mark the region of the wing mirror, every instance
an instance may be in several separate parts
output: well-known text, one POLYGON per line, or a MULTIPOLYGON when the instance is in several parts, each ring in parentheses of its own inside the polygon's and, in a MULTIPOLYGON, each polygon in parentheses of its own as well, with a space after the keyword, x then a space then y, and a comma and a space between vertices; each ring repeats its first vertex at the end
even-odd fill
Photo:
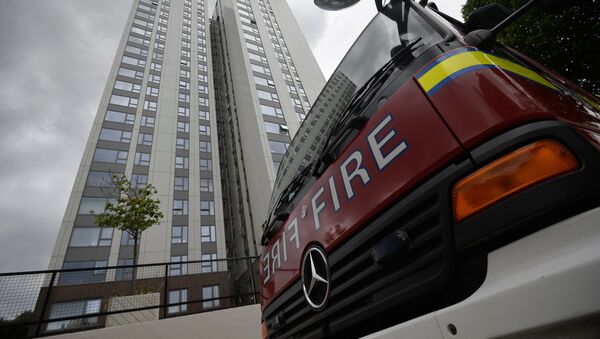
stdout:
POLYGON ((512 11, 500 4, 496 3, 492 3, 478 8, 473 11, 469 18, 465 23, 468 32, 470 32, 479 29, 488 29, 488 30, 493 28, 511 15, 512 11))
POLYGON ((361 0, 314 0, 315 5, 322 9, 327 10, 340 10, 351 6, 355 4, 361 0))

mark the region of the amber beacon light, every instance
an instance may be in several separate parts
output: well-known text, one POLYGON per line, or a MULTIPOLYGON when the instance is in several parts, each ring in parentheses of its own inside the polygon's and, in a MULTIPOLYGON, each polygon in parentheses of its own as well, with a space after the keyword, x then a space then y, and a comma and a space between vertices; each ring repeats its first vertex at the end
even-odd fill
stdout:
POLYGON ((499 201, 534 185, 579 168, 579 163, 575 156, 560 142, 552 140, 541 140, 518 149, 496 160, 459 181, 453 188, 454 215, 457 222, 461 221, 499 201))

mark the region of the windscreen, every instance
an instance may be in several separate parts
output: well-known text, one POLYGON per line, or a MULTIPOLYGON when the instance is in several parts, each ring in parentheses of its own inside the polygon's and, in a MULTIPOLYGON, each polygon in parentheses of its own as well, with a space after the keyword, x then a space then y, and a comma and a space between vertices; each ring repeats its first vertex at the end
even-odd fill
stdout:
POLYGON ((392 52, 419 40, 412 51, 414 57, 442 40, 442 36, 419 15, 413 7, 407 1, 395 4, 394 8, 389 7, 385 15, 379 12, 361 34, 330 78, 295 136, 280 165, 270 205, 271 213, 281 193, 302 170, 316 161, 324 147, 328 136, 338 118, 344 111, 355 93, 384 65, 391 59, 392 52))

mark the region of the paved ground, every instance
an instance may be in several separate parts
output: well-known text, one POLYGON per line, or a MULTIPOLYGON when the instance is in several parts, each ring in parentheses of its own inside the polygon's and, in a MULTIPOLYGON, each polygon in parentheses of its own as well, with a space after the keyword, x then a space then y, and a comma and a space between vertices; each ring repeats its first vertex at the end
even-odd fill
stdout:
POLYGON ((72 339, 76 338, 91 339, 133 339, 192 338, 196 339, 207 338, 250 338, 255 339, 260 337, 260 304, 217 311, 183 316, 131 325, 80 332, 64 335, 52 336, 53 339, 72 339))

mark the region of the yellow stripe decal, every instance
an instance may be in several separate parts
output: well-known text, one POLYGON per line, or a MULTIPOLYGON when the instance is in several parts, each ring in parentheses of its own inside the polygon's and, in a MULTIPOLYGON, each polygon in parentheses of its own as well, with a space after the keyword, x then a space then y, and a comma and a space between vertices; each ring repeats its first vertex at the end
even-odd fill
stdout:
POLYGON ((426 72, 423 72, 417 76, 417 80, 429 96, 433 94, 447 83, 463 74, 480 69, 487 68, 492 68, 501 69, 513 73, 555 90, 559 90, 553 84, 535 72, 522 66, 499 57, 476 50, 465 50, 464 52, 455 54, 445 58, 434 66, 429 68, 426 72))

